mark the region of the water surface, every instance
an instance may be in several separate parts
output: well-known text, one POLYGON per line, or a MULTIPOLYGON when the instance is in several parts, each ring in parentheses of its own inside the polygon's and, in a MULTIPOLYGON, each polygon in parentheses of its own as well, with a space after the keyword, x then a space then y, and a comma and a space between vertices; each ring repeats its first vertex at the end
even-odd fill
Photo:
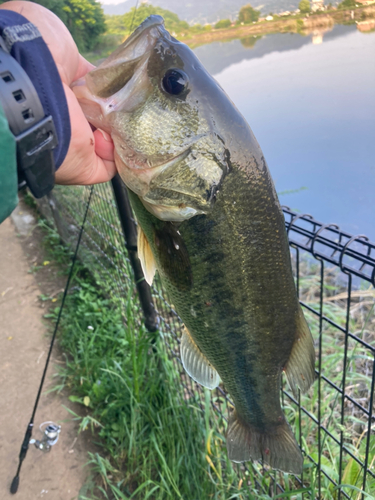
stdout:
POLYGON ((262 148, 279 193, 304 187, 308 188, 295 193, 280 195, 281 203, 313 216, 324 223, 336 223, 345 231, 354 234, 366 234, 375 242, 375 212, 374 208, 375 172, 375 33, 363 34, 353 26, 336 26, 329 32, 306 36, 295 34, 282 34, 268 35, 260 39, 236 40, 224 43, 218 42, 196 48, 195 52, 208 70, 220 83, 249 123, 262 148))

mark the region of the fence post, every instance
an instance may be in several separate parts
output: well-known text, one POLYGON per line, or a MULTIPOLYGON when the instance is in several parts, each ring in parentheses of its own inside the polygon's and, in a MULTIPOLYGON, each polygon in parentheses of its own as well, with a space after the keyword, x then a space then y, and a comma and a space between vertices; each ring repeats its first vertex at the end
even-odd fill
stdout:
POLYGON ((118 174, 111 181, 119 216, 124 234, 125 244, 127 249, 130 262, 134 272, 136 286, 139 295, 141 306, 143 311, 146 328, 152 332, 157 330, 158 322, 150 287, 144 278, 143 272, 137 254, 137 230, 125 185, 118 174))

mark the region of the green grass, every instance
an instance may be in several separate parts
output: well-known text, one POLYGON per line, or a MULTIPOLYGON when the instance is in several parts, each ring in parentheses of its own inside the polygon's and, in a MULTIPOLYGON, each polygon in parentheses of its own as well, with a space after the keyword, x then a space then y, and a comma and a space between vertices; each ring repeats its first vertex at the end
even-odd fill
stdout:
MULTIPOLYGON (((177 360, 178 345, 173 333, 180 327, 176 317, 166 311, 158 334, 146 332, 140 320, 141 314, 132 280, 125 285, 126 296, 121 295, 111 279, 115 277, 114 267, 107 274, 102 272, 98 263, 109 266, 95 246, 96 258, 86 260, 88 249, 81 255, 90 272, 79 264, 73 286, 67 298, 60 330, 60 344, 68 359, 55 389, 69 388, 72 401, 79 402, 90 410, 86 417, 72 416, 80 420, 80 429, 92 432, 93 438, 102 448, 102 452, 90 455, 89 461, 98 478, 79 499, 182 499, 186 500, 215 499, 267 499, 274 498, 313 499, 318 497, 317 471, 309 459, 305 459, 304 489, 289 475, 264 469, 258 464, 236 465, 227 460, 225 443, 227 404, 221 393, 202 390, 190 380, 177 360), (276 486, 276 481, 284 488, 285 494, 276 486), (221 410, 223 415, 214 410, 213 405, 221 410)), ((341 396, 322 380, 321 416, 323 424, 338 440, 343 429, 345 444, 355 456, 364 459, 367 442, 367 423, 360 411, 349 405, 345 406, 343 426, 341 423, 341 396)), ((115 211, 106 207, 103 198, 107 188, 101 187, 102 197, 94 197, 86 228, 89 234, 105 252, 109 252, 113 266, 121 266, 129 274, 128 264, 113 248, 120 245, 115 211), (99 228, 106 238, 98 237, 93 227, 99 228)), ((346 392, 365 407, 368 403, 372 363, 369 352, 350 339, 347 364, 346 392)), ((322 373, 339 387, 342 382, 344 335, 332 326, 323 323, 322 340, 322 373)), ((375 346, 374 298, 372 289, 361 288, 352 299, 350 331, 375 346)), ((343 327, 346 321, 345 285, 334 269, 327 269, 324 282, 324 314, 343 327)), ((284 410, 307 454, 318 462, 317 425, 307 416, 299 413, 297 406, 284 395, 284 410), (299 437, 299 422, 303 428, 299 437)), ((302 299, 315 309, 319 303, 319 268, 303 260, 300 288, 302 299)), ((354 500, 360 500, 363 473, 356 462, 344 452, 341 483, 346 485, 344 491, 354 500)), ((339 481, 339 446, 323 433, 322 469, 335 481, 339 481)), ((316 381, 307 395, 300 398, 303 405, 316 418, 318 410, 318 384, 316 381)), ((322 500, 337 500, 338 494, 332 483, 321 475, 322 500)), ((47 233, 51 253, 64 265, 63 251, 51 229, 47 233)), ((306 313, 317 348, 319 336, 319 319, 310 313, 306 313)), ((81 212, 72 195, 65 191, 59 201, 67 197, 73 214, 81 212)), ((372 434, 369 443, 369 465, 375 466, 375 440, 372 434)), ((368 477, 366 492, 375 491, 375 482, 368 477)), ((54 320, 58 311, 56 307, 49 315, 54 320)))
MULTIPOLYGON (((356 457, 364 461, 367 441, 367 421, 362 411, 346 401, 344 407, 344 416, 341 422, 341 395, 322 379, 321 384, 321 409, 322 425, 327 428, 334 437, 340 440, 342 430, 344 444, 356 457)), ((373 358, 370 352, 355 340, 349 339, 346 367, 345 393, 361 404, 365 408, 369 407, 373 358)), ((357 490, 362 486, 363 472, 358 464, 344 451, 340 483, 339 466, 339 447, 329 435, 322 431, 322 452, 321 459, 322 469, 335 481, 345 486, 342 490, 352 498, 361 498, 357 490)), ((375 290, 368 284, 363 284, 353 292, 349 320, 349 331, 369 344, 375 347, 375 290)), ((342 387, 344 365, 345 335, 335 327, 323 321, 322 336, 322 374, 338 387, 342 387)), ((329 268, 325 270, 323 290, 323 314, 345 329, 346 324, 347 296, 346 285, 336 268, 329 268)), ((309 273, 300 279, 301 298, 310 306, 319 309, 319 294, 320 284, 319 267, 315 264, 309 269, 302 267, 302 274, 309 273)), ((317 445, 318 431, 316 424, 308 417, 302 415, 302 426, 304 437, 304 449, 314 460, 318 461, 317 445)), ((301 398, 301 403, 313 416, 318 417, 318 383, 317 380, 307 395, 301 398)), ((317 348, 319 343, 319 318, 305 310, 305 314, 311 329, 317 348)), ((322 494, 324 499, 337 498, 337 491, 329 480, 322 474, 322 494)), ((372 433, 369 439, 369 465, 372 470, 375 462, 375 437, 372 433)), ((366 492, 375 492, 375 480, 368 476, 366 488, 366 492)), ((310 478, 311 484, 318 484, 310 478)))
POLYGON ((109 499, 109 490, 115 498, 151 498, 155 499, 176 498, 249 498, 241 494, 251 494, 252 489, 244 482, 238 487, 240 481, 236 472, 224 454, 224 439, 220 429, 212 431, 207 423, 212 416, 209 393, 207 393, 202 414, 197 396, 185 397, 176 378, 177 372, 167 354, 163 340, 135 324, 132 299, 128 296, 125 324, 120 311, 113 310, 111 301, 103 296, 94 285, 77 277, 78 290, 68 297, 62 322, 60 343, 63 350, 68 354, 66 368, 60 373, 64 386, 68 386, 72 393, 71 400, 80 402, 92 410, 90 416, 81 420, 81 428, 93 427, 103 446, 103 456, 93 454, 90 460, 100 474, 102 484, 96 488, 109 499))

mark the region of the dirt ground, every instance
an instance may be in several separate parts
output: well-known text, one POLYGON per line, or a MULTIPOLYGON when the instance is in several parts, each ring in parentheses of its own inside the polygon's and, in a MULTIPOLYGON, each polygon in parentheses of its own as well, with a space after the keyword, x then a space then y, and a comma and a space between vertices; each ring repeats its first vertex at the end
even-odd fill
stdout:
POLYGON ((57 365, 64 362, 58 348, 54 350, 45 385, 35 419, 33 438, 40 439, 39 424, 51 420, 62 426, 60 439, 49 453, 43 453, 31 444, 21 469, 19 490, 16 495, 10 494, 9 489, 17 468, 19 452, 32 411, 44 367, 50 340, 47 323, 43 317, 51 303, 40 301, 40 293, 58 296, 64 287, 67 276, 59 276, 57 267, 45 263, 35 218, 26 205, 21 204, 9 219, 0 224, 0 498, 4 500, 14 498, 21 500, 32 500, 42 498, 50 500, 69 500, 78 499, 85 489, 84 484, 90 471, 84 466, 88 459, 87 451, 95 451, 88 433, 77 434, 78 423, 73 421, 65 406, 77 412, 77 405, 69 401, 66 395, 44 394, 49 386, 53 385, 52 376, 57 370, 57 365))

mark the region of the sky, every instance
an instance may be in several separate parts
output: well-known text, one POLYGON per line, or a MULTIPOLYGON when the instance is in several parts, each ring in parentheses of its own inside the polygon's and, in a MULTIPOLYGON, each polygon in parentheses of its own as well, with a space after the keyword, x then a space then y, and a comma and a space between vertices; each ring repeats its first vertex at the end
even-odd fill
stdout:
POLYGON ((127 0, 99 0, 99 3, 108 5, 109 4, 114 5, 118 5, 116 4, 122 3, 127 0))

